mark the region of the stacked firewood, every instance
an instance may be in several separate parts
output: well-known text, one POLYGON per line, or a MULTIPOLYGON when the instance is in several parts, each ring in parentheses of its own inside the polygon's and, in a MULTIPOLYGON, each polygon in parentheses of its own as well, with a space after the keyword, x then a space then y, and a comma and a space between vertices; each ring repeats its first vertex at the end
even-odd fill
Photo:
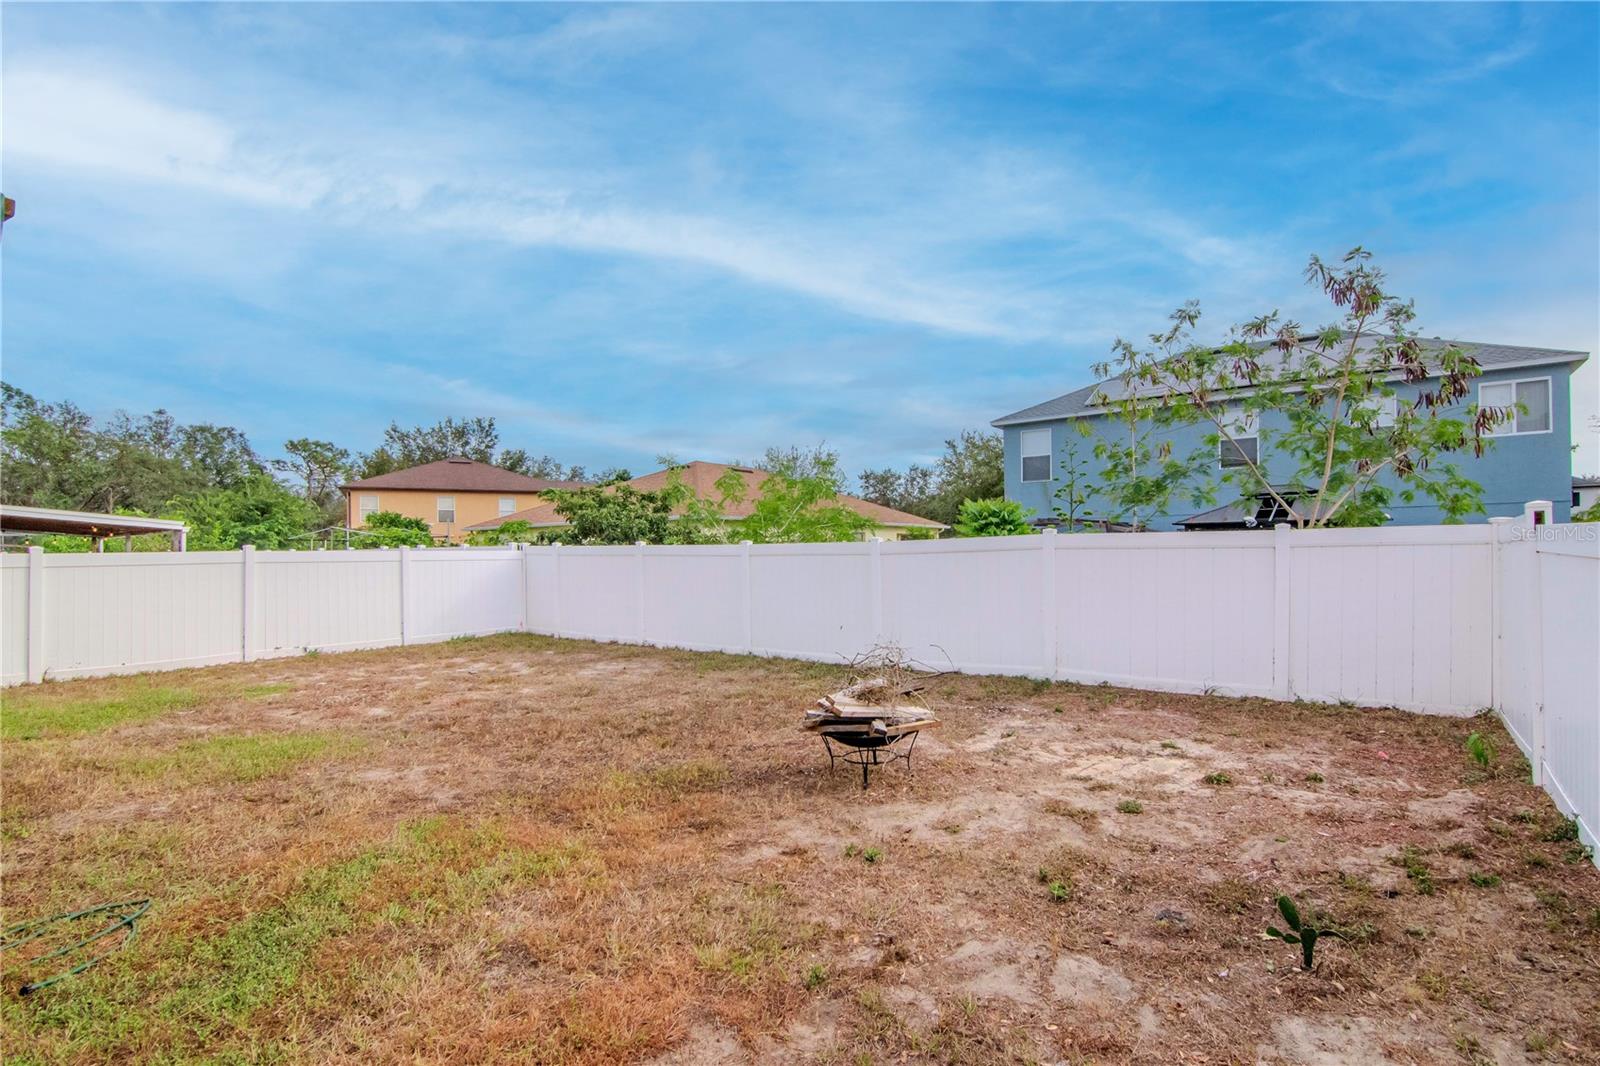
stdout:
POLYGON ((817 700, 814 707, 806 711, 805 728, 829 736, 867 735, 887 738, 900 736, 937 724, 938 720, 930 710, 909 700, 921 689, 921 684, 896 684, 884 676, 863 679, 817 700))

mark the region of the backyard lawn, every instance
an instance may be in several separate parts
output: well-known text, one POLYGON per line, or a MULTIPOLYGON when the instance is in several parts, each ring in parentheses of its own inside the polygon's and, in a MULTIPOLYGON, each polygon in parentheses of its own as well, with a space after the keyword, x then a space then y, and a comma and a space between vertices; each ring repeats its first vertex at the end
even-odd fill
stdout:
POLYGON ((1600 876, 1496 722, 977 677, 938 677, 927 694, 944 723, 918 740, 912 774, 885 768, 867 790, 798 726, 806 706, 847 679, 840 667, 516 636, 7 690, 3 710, 3 903, 5 924, 135 897, 154 900, 132 943, 89 971, 24 997, 17 987, 48 972, 7 954, 0 1014, 7 1063, 127 1061, 328 1062, 1600 1062, 1600 876), (1280 891, 1344 938, 1321 941, 1314 973, 1299 971, 1299 948, 1263 937, 1280 891), (1486 767, 1466 751, 1475 730, 1495 747, 1486 767))

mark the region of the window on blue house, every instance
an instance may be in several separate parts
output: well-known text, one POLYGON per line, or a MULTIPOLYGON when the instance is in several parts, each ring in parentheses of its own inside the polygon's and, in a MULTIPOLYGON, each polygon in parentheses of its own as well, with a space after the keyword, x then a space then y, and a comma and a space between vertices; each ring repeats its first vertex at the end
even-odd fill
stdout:
POLYGON ((1219 465, 1224 468, 1247 466, 1258 462, 1257 420, 1254 415, 1244 412, 1237 412, 1224 420, 1228 433, 1219 439, 1219 465))
POLYGON ((1050 428, 1022 430, 1021 435, 1021 481, 1026 482, 1042 482, 1051 480, 1052 446, 1050 428))
POLYGON ((1551 428, 1551 398, 1549 377, 1511 382, 1482 383, 1479 388, 1479 407, 1506 411, 1508 419, 1496 425, 1489 433, 1496 436, 1548 432, 1551 428))

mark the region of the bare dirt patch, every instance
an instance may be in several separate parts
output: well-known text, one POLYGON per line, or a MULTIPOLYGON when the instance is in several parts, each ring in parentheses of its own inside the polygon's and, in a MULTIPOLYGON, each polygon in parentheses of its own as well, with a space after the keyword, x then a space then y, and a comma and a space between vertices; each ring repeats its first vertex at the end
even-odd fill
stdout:
MULTIPOLYGON (((940 677, 928 694, 944 724, 919 741, 912 773, 886 769, 864 793, 854 772, 830 772, 819 741, 799 729, 801 709, 842 682, 838 669, 811 664, 516 637, 161 674, 159 686, 185 696, 96 730, 7 741, 4 750, 4 910, 7 923, 115 899, 156 898, 138 940, 94 969, 36 997, 0 999, 7 1060, 57 1062, 222 1059, 304 1062, 1267 1062, 1600 1062, 1600 875, 1563 836, 1558 815, 1506 753, 1490 774, 1465 759, 1463 738, 1494 723, 977 677, 940 677), (330 737, 325 748, 240 780, 177 758, 208 737, 330 737), (1317 972, 1300 973, 1294 948, 1262 937, 1280 891, 1347 937, 1325 943, 1317 972)), ((7 691, 8 702, 124 700, 141 679, 105 679, 7 691)))

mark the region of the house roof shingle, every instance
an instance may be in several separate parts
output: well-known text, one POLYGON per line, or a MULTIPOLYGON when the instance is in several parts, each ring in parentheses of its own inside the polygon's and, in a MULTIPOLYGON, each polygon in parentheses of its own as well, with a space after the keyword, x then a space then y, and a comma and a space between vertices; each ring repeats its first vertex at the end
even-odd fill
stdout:
MULTIPOLYGON (((760 486, 771 475, 765 471, 722 464, 696 461, 679 468, 679 475, 696 498, 710 500, 721 498, 714 484, 731 469, 744 475, 747 492, 745 500, 729 507, 724 517, 731 519, 746 518, 753 512, 755 499, 760 496, 760 486)), ((837 498, 839 502, 881 526, 898 526, 933 529, 945 528, 941 523, 841 493, 837 498)), ((467 527, 469 531, 494 529, 507 521, 524 520, 536 527, 562 526, 566 521, 556 512, 554 501, 544 501, 534 506, 504 517, 467 527)), ((642 492, 656 491, 666 486, 670 471, 662 470, 629 480, 626 484, 642 492)))
MULTIPOLYGON (((1439 338, 1419 338, 1425 350, 1439 350, 1450 344, 1457 344, 1485 370, 1507 367, 1583 362, 1588 356, 1588 352, 1463 341, 1451 341, 1439 338)), ((994 427, 1071 418, 1103 410, 1103 405, 1092 402, 1097 391, 1103 389, 1111 396, 1121 395, 1122 383, 1115 378, 1086 386, 1044 402, 1006 415, 991 422, 994 427)))
POLYGON ((342 491, 374 489, 440 491, 533 493, 553 488, 579 488, 583 483, 535 478, 469 459, 456 457, 407 468, 341 485, 342 491))

